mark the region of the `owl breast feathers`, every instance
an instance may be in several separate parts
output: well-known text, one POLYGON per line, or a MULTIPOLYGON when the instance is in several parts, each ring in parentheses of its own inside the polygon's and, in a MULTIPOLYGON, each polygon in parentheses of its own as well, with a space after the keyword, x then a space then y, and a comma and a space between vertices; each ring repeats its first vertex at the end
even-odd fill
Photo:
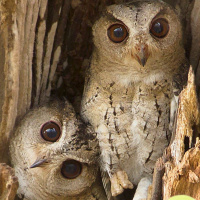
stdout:
POLYGON ((66 199, 73 200, 106 200, 105 192, 101 183, 98 179, 98 168, 96 164, 96 160, 98 157, 98 144, 93 129, 80 121, 76 116, 72 107, 68 102, 55 101, 42 107, 36 108, 30 111, 20 123, 16 129, 10 143, 10 148, 11 162, 15 170, 16 175, 19 180, 19 184, 18 195, 30 200, 68 200, 66 199))
POLYGON ((133 185, 139 185, 133 200, 145 198, 147 189, 151 181, 154 164, 157 158, 161 156, 164 149, 169 143, 177 102, 177 97, 183 85, 184 77, 187 73, 187 60, 185 56, 182 39, 182 28, 179 18, 173 8, 161 1, 142 1, 108 6, 101 18, 93 25, 93 34, 94 48, 90 66, 87 72, 81 110, 81 114, 84 120, 92 125, 95 129, 99 142, 101 154, 101 158, 100 163, 102 174, 107 174, 111 182, 111 191, 113 196, 120 194, 127 188, 133 188, 133 185), (144 195, 139 195, 142 190, 144 195), (139 186, 144 187, 141 191, 139 186))

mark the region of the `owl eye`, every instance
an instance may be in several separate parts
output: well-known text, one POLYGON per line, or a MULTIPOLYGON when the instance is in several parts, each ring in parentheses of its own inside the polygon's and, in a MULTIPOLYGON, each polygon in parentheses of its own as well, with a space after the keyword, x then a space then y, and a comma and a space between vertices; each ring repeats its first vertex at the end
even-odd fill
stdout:
POLYGON ((63 161, 62 169, 61 167, 61 172, 64 177, 68 179, 74 179, 80 175, 82 170, 82 164, 80 162, 73 160, 68 160, 64 162, 63 161))
POLYGON ((59 125, 54 122, 50 121, 48 122, 47 122, 42 126, 41 131, 41 135, 44 140, 52 142, 56 142, 59 138, 61 134, 61 131, 59 125))
POLYGON ((124 25, 120 24, 114 24, 110 26, 107 31, 108 36, 110 40, 116 43, 119 43, 125 40, 128 36, 128 31, 126 27, 124 25))
POLYGON ((168 21, 162 18, 160 18, 155 20, 154 20, 151 25, 150 29, 150 33, 154 36, 158 38, 163 38, 168 34, 169 30, 169 26, 168 21))

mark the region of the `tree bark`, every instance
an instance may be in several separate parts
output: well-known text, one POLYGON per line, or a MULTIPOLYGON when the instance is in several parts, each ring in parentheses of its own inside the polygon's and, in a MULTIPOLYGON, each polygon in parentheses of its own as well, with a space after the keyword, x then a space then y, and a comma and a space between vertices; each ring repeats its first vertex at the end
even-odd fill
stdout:
POLYGON ((188 82, 187 86, 181 93, 179 97, 179 104, 177 114, 177 120, 176 125, 172 142, 167 150, 170 155, 170 157, 165 164, 165 173, 163 179, 163 199, 165 200, 169 199, 169 197, 180 194, 185 194, 190 196, 196 199, 200 199, 200 166, 199 162, 200 150, 199 152, 200 146, 199 136, 200 130, 200 119, 199 106, 196 93, 195 79, 194 72, 191 66, 188 76, 188 82))
MULTIPOLYGON (((92 49, 92 26, 106 5, 131 1, 129 0, 60 0, 55 1, 47 0, 1 0, 0 5, 0 67, 1 71, 0 76, 0 109, 0 162, 5 162, 9 163, 8 154, 8 149, 9 139, 16 124, 26 113, 31 108, 42 104, 47 101, 53 95, 65 97, 70 100, 77 112, 79 112, 81 98, 83 90, 85 69, 88 67, 92 49)), ((197 138, 199 137, 199 124, 198 103, 195 91, 199 96, 200 80, 200 39, 199 35, 200 27, 200 2, 197 0, 164 0, 175 8, 183 23, 186 53, 194 70, 196 78, 194 85, 194 76, 191 70, 187 88, 183 91, 180 97, 180 101, 177 119, 176 131, 170 146, 156 164, 153 184, 151 190, 152 199, 166 199, 175 194, 188 194, 199 199, 195 194, 199 187, 199 166, 197 160, 199 152, 199 143, 197 138), (163 182, 163 193, 161 187, 162 177, 165 171, 163 182)))
POLYGON ((8 165, 0 163, 0 199, 3 200, 14 200, 17 192, 18 186, 18 179, 14 174, 14 170, 10 167, 8 165))

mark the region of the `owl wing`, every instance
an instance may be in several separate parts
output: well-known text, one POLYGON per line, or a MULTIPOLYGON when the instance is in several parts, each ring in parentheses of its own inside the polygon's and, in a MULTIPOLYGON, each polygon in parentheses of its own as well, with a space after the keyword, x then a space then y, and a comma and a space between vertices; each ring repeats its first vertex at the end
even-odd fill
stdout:
POLYGON ((174 75, 173 80, 173 91, 175 96, 178 97, 183 88, 186 86, 188 78, 189 64, 189 63, 187 60, 186 63, 181 65, 179 68, 178 72, 174 75))
POLYGON ((189 62, 187 61, 179 67, 178 72, 174 75, 172 84, 173 90, 173 97, 171 101, 170 110, 170 123, 169 128, 171 132, 173 131, 176 119, 177 110, 178 106, 178 99, 179 95, 185 86, 186 86, 188 78, 189 64, 189 62))

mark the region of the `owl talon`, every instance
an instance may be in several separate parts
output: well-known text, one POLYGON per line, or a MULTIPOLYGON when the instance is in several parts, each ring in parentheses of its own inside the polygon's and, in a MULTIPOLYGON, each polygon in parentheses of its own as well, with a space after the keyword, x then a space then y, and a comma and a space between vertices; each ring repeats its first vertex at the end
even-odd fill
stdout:
POLYGON ((110 180, 111 182, 111 190, 112 196, 116 196, 120 194, 125 190, 123 189, 133 189, 133 184, 128 180, 128 176, 127 176, 126 172, 123 171, 119 171, 113 175, 110 180))

